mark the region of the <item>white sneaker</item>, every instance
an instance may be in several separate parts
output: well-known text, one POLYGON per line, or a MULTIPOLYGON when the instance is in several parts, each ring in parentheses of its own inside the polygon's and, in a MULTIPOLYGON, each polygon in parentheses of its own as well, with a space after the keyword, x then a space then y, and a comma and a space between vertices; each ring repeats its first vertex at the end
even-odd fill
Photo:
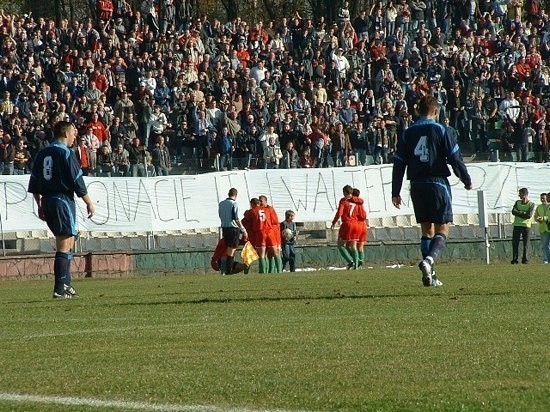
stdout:
POLYGON ((72 297, 77 296, 77 292, 76 291, 72 286, 68 285, 64 285, 64 292, 71 295, 72 297))
POLYGON ((73 295, 72 295, 66 291, 65 291, 61 294, 59 294, 55 292, 53 292, 53 298, 56 299, 69 299, 73 297, 73 295))
POLYGON ((443 285, 443 284, 435 275, 435 273, 432 273, 432 279, 431 286, 434 287, 438 287, 443 285))
POLYGON ((425 287, 428 287, 432 285, 432 265, 429 260, 425 259, 424 259, 418 265, 422 273, 422 282, 425 287))

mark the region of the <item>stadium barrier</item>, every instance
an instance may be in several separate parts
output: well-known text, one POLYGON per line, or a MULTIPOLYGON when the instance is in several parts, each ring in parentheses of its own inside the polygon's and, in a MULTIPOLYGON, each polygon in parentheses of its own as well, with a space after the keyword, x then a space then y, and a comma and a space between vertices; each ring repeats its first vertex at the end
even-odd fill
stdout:
MULTIPOLYGON (((216 273, 209 267, 213 248, 204 248, 193 250, 120 251, 104 252, 75 253, 72 274, 75 278, 82 277, 119 277, 141 275, 155 275, 167 273, 193 273, 212 274, 216 273)), ((366 275, 375 274, 374 270, 382 266, 409 265, 414 266, 418 263, 419 255, 418 242, 388 241, 383 242, 376 241, 367 243, 365 250, 364 270, 366 275)), ((53 272, 53 253, 35 255, 23 255, 0 257, 0 280, 15 279, 31 279, 51 277, 53 272)), ((316 268, 320 269, 343 268, 344 264, 335 245, 319 244, 315 245, 297 245, 297 269, 316 268)), ((460 264, 485 263, 484 239, 464 240, 451 239, 441 258, 441 263, 456 263, 460 264)), ((511 239, 496 239, 491 241, 491 263, 503 262, 508 263, 511 257, 511 239)), ((540 263, 540 239, 533 239, 530 246, 531 263, 535 264, 540 263)), ((258 273, 257 262, 251 268, 252 273, 258 273)))

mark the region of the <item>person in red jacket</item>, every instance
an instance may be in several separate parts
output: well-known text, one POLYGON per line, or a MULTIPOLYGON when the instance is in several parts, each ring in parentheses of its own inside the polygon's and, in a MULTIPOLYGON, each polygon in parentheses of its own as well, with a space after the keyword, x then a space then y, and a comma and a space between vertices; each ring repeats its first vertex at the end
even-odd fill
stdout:
POLYGON ((101 92, 105 94, 108 90, 109 86, 107 79, 104 74, 103 74, 99 68, 96 68, 90 77, 90 81, 93 81, 101 92))
MULTIPOLYGON (((219 271, 220 269, 221 258, 225 255, 227 248, 226 244, 223 238, 219 240, 213 255, 211 259, 211 266, 214 271, 219 271)), ((236 274, 241 272, 247 269, 246 265, 240 262, 233 261, 232 268, 229 268, 227 274, 236 274)))
POLYGON ((88 122, 87 127, 92 129, 94 135, 97 136, 102 145, 105 141, 109 141, 109 134, 104 124, 99 118, 98 113, 93 113, 92 118, 90 122, 88 122))
POLYGON ((113 11, 114 9, 112 0, 98 0, 97 5, 99 18, 103 21, 107 21, 112 18, 113 11))

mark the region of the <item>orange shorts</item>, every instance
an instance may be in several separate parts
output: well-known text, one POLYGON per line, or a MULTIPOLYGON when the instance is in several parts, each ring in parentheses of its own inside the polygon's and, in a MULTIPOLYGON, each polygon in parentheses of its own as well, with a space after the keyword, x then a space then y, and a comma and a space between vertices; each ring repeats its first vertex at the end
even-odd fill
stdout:
POLYGON ((262 232, 252 232, 249 236, 250 241, 254 247, 272 247, 277 246, 281 244, 280 239, 280 232, 277 227, 276 230, 266 230, 262 232))
POLYGON ((357 223, 359 227, 359 235, 358 242, 360 242, 365 243, 367 240, 368 228, 367 230, 366 222, 364 221, 358 221, 357 223))
POLYGON ((280 230, 278 226, 274 227, 272 227, 270 231, 266 234, 266 245, 267 247, 271 247, 280 246, 281 244, 281 234, 280 230))
POLYGON ((350 241, 357 240, 357 234, 358 236, 357 230, 354 226, 354 222, 352 221, 347 221, 342 223, 339 230, 339 232, 338 239, 342 241, 350 241))

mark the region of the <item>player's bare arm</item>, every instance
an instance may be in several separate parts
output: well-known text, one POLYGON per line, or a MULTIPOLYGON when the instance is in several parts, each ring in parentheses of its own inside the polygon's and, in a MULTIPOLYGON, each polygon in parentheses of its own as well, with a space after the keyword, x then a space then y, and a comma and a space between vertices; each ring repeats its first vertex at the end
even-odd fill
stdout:
POLYGON ((95 207, 89 195, 87 194, 81 197, 81 198, 85 203, 87 208, 88 218, 90 218, 94 215, 95 211, 95 207))

